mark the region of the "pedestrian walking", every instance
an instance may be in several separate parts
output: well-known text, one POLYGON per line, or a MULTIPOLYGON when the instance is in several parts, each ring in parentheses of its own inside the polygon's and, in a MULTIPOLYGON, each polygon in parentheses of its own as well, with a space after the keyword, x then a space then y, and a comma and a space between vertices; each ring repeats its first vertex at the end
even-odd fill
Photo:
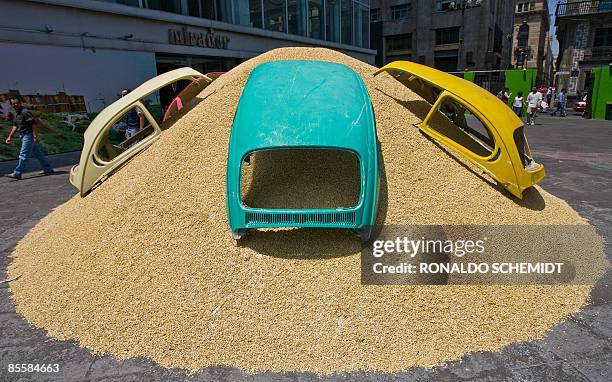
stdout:
POLYGON ((546 97, 546 102, 549 108, 551 106, 552 96, 553 96, 552 91, 552 86, 549 86, 547 90, 546 97))
POLYGON ((527 98, 527 125, 535 125, 535 120, 537 116, 538 110, 540 108, 542 99, 542 93, 538 92, 536 87, 533 87, 527 98))
MULTIPOLYGON (((144 129, 144 115, 142 111, 137 107, 133 107, 127 114, 126 123, 127 121, 126 135, 127 140, 144 129)), ((121 96, 124 97, 131 91, 125 88, 121 93, 121 96)))
POLYGON ((5 144, 11 144, 14 133, 18 132, 21 140, 21 147, 19 155, 19 160, 17 166, 11 174, 6 174, 7 177, 18 180, 22 179, 22 174, 25 169, 30 156, 33 154, 39 161, 43 169, 40 173, 45 175, 53 173, 54 171, 46 157, 38 145, 40 143, 39 132, 39 126, 43 123, 34 117, 30 111, 23 107, 21 100, 18 98, 13 98, 10 103, 15 111, 13 118, 13 126, 6 139, 5 144))
POLYGON ((506 87, 497 94, 499 95, 497 95, 500 100, 506 104, 508 104, 508 102, 512 93, 510 91, 509 93, 509 88, 506 87))
POLYGON ((525 103, 522 90, 521 92, 520 90, 515 97, 513 103, 513 110, 518 117, 520 118, 522 115, 522 111, 525 103))
POLYGON ((566 101, 567 103, 566 89, 564 88, 558 93, 556 101, 556 108, 551 114, 551 116, 556 116, 558 112, 559 113, 561 117, 566 117, 566 101))

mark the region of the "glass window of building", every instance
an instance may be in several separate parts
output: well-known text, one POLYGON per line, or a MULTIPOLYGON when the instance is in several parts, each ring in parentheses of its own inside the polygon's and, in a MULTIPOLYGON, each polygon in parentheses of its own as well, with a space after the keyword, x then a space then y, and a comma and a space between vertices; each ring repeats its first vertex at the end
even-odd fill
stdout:
POLYGON ((518 47, 522 49, 527 48, 528 44, 529 36, 529 26, 526 22, 519 27, 518 36, 518 47))
POLYGON ((361 47, 369 48, 369 28, 370 20, 369 11, 368 7, 362 4, 355 2, 354 5, 354 17, 353 21, 354 33, 354 44, 361 47))
POLYGON ((353 45, 353 32, 352 28, 353 8, 353 0, 341 0, 341 43, 346 44, 353 45))
MULTIPOLYGON (((214 9, 214 15, 213 19, 229 23, 240 25, 257 27, 261 27, 261 1, 239 0, 215 0, 213 5, 214 9)), ((208 0, 202 0, 203 4, 210 2, 208 0)))
POLYGON ((412 4, 408 3, 407 4, 403 4, 394 6, 391 6, 391 16, 392 20, 404 20, 409 18, 411 9, 411 5, 412 4))
POLYGON ((503 32, 499 25, 495 24, 494 41, 494 46, 493 48, 494 52, 502 54, 503 42, 503 32))
POLYGON ((326 0, 326 39, 329 41, 340 42, 340 0, 326 0))
POLYGON ((440 51, 434 51, 434 67, 439 70, 448 72, 452 72, 457 70, 458 64, 458 50, 444 50, 440 51))
POLYGON ((382 19, 381 9, 379 8, 374 8, 370 10, 370 21, 373 22, 381 21, 382 19))
POLYGON ((303 0, 287 0, 288 10, 288 33, 293 34, 299 35, 306 36, 307 32, 306 20, 307 4, 306 6, 307 1, 303 0))
POLYGON ((201 17, 215 20, 217 19, 215 9, 215 3, 214 1, 206 0, 199 0, 200 6, 201 17))
POLYGON ((229 1, 216 0, 214 5, 215 7, 215 19, 221 21, 229 23, 234 23, 233 13, 232 10, 233 8, 231 0, 229 1))
MULTIPOLYGON (((241 25, 304 36, 362 47, 369 47, 370 21, 382 20, 382 13, 380 8, 375 9, 371 14, 368 1, 364 0, 100 0, 116 3, 164 11, 241 25)), ((409 16, 411 9, 410 2, 393 7, 396 19, 404 19, 409 16)))
POLYGON ((262 4, 261 0, 249 0, 250 24, 251 27, 261 28, 263 27, 262 20, 262 4))
POLYGON ((188 15, 196 17, 202 17, 200 6, 201 0, 188 0, 187 3, 188 15))
POLYGON ((318 39, 322 39, 323 37, 324 23, 323 0, 287 0, 288 10, 288 32, 293 34, 312 37, 318 39))
POLYGON ((264 28, 272 31, 285 32, 285 0, 263 0, 264 14, 264 28))
POLYGON ((452 27, 450 28, 446 28, 436 29, 436 45, 453 44, 459 42, 459 27, 452 27))
POLYGON ((535 10, 536 8, 536 2, 532 2, 534 1, 530 2, 530 10, 535 10))
POLYGON ((595 31, 594 41, 593 46, 596 47, 600 47, 605 46, 607 47, 612 46, 612 28, 597 28, 595 31))
POLYGON ((198 17, 209 19, 217 20, 216 11, 216 1, 212 0, 187 0, 187 5, 188 15, 198 17))
POLYGON ((175 13, 182 13, 181 4, 181 0, 146 0, 146 4, 149 9, 153 9, 158 10, 175 13))
POLYGON ((308 36, 314 38, 319 39, 323 39, 324 27, 324 15, 323 0, 309 0, 308 3, 308 36))
MULTIPOLYGON (((248 26, 258 26, 252 24, 251 19, 252 12, 251 11, 251 7, 255 2, 247 0, 234 0, 230 1, 226 1, 232 4, 233 22, 234 24, 248 26)), ((260 8, 260 2, 259 5, 260 8)))
POLYGON ((396 35, 386 37, 386 47, 387 51, 404 50, 408 50, 412 48, 412 33, 396 35))
POLYGON ((445 11, 459 9, 461 8, 461 1, 453 0, 436 0, 436 11, 445 11))

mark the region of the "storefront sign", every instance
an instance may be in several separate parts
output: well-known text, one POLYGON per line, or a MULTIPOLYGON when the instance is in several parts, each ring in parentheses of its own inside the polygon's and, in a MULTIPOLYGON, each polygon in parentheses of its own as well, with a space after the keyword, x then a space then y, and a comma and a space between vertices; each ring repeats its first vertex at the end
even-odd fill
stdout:
POLYGON ((170 44, 179 45, 194 46, 218 49, 227 49, 230 40, 230 36, 220 35, 216 34, 212 28, 207 33, 186 31, 188 30, 185 27, 181 30, 169 29, 169 40, 170 44))

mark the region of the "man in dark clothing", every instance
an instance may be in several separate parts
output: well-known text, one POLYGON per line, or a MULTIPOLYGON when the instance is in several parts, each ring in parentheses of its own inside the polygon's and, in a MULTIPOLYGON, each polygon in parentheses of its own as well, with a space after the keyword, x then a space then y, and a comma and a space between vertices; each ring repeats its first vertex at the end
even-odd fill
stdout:
POLYGON ((21 141, 21 148, 19 156, 19 161, 13 173, 5 175, 8 177, 19 180, 22 178, 22 174, 26 167, 27 162, 32 152, 39 161, 43 169, 42 174, 52 174, 54 171, 43 152, 38 146, 39 141, 38 128, 38 122, 33 116, 31 112, 23 107, 19 99, 15 98, 10 101, 16 112, 13 116, 13 126, 6 140, 6 144, 11 144, 13 135, 18 131, 21 141))
POLYGON ((555 116, 559 112, 561 117, 566 117, 566 112, 565 108, 567 100, 566 91, 564 87, 559 93, 556 100, 557 104, 557 109, 551 113, 551 116, 555 116))
MULTIPOLYGON (((138 107, 134 107, 127 113, 126 124, 127 122, 126 134, 126 138, 130 138, 138 133, 144 129, 144 115, 142 111, 138 107)), ((122 97, 125 97, 131 91, 128 89, 124 89, 121 94, 122 97)))

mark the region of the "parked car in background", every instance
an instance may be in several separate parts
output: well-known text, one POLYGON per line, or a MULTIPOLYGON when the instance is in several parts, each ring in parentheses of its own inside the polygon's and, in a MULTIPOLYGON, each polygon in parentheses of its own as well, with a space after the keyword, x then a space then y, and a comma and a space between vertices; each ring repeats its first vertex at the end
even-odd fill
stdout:
POLYGON ((586 111, 587 105, 587 96, 585 95, 581 101, 576 102, 574 109, 575 112, 579 113, 583 113, 586 111))

